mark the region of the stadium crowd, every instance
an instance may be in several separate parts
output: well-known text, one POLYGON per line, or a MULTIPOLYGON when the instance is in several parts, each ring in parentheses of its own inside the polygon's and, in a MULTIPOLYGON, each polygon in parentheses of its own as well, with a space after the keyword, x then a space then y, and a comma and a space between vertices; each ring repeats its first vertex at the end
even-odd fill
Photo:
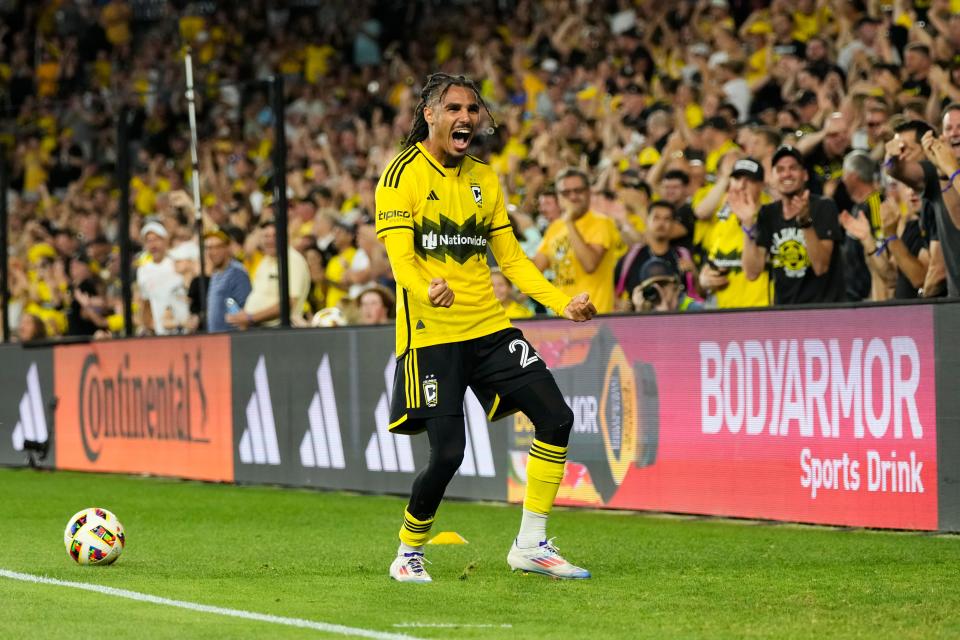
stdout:
MULTIPOLYGON (((960 245, 960 6, 949 0, 860 0, 688 1, 474 0, 463 2, 379 0, 216 3, 167 0, 10 0, 0 3, 0 101, 9 185, 11 328, 20 341, 67 335, 108 337, 123 330, 119 255, 116 120, 123 106, 129 114, 131 239, 135 244, 135 329, 138 334, 233 330, 280 324, 272 153, 276 124, 265 81, 278 72, 285 77, 290 296, 293 324, 385 323, 393 313, 394 283, 372 223, 378 175, 409 130, 422 79, 436 69, 477 79, 490 116, 473 152, 498 171, 516 235, 530 258, 565 292, 589 291, 601 312, 652 312, 959 295, 960 245), (195 231, 183 58, 187 45, 194 54, 204 238, 195 231), (200 244, 204 249, 206 305, 200 303, 200 244)), ((512 318, 543 312, 494 270, 494 291, 512 318)))

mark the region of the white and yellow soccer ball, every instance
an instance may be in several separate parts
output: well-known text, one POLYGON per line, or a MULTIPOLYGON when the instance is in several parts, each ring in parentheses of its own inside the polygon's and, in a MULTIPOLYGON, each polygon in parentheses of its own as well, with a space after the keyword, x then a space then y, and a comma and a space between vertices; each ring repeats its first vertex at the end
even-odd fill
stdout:
POLYGON ((121 554, 125 545, 125 535, 123 526, 112 512, 102 508, 92 507, 80 511, 70 518, 64 532, 64 542, 68 555, 77 563, 83 565, 105 565, 113 563, 121 554))

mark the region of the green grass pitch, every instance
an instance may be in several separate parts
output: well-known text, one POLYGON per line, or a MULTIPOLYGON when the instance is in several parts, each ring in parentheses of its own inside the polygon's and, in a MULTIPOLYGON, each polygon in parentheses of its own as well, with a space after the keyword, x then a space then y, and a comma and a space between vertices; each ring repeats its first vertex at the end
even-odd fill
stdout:
MULTIPOLYGON (((396 584, 387 575, 404 503, 400 498, 260 487, 240 487, 149 478, 0 469, 0 501, 7 516, 5 543, 0 546, 0 569, 115 587, 178 600, 424 638, 515 638, 812 637, 960 637, 960 537, 790 526, 760 523, 559 509, 551 520, 550 532, 568 558, 594 572, 591 581, 559 581, 510 573, 504 558, 519 521, 519 507, 446 501, 439 512, 436 530, 457 530, 469 545, 427 547, 433 585, 396 584), (128 545, 117 564, 107 567, 76 566, 64 551, 61 534, 69 516, 88 505, 111 508, 126 526, 128 545)), ((24 583, 0 576, 0 630, 5 638, 63 638, 97 629, 99 638, 337 638, 329 633, 144 603, 53 585, 24 583)))

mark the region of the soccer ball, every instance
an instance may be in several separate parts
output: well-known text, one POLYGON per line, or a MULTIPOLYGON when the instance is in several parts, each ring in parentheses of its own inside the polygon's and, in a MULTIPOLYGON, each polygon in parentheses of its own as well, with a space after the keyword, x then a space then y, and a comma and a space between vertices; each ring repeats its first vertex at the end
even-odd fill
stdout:
POLYGON ((113 563, 121 554, 125 545, 125 536, 123 527, 114 514, 106 509, 92 507, 80 511, 70 518, 64 532, 64 543, 68 554, 73 560, 82 565, 105 565, 113 563))

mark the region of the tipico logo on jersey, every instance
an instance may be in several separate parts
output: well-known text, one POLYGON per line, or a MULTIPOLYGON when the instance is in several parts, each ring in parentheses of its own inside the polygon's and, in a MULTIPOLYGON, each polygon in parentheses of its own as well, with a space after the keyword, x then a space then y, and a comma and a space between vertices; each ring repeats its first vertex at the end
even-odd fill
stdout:
POLYGON ((33 362, 28 371, 26 381, 27 389, 19 402, 19 417, 12 434, 12 444, 14 449, 18 451, 24 451, 25 442, 44 443, 48 442, 48 429, 43 404, 37 364, 33 362))
POLYGON ((242 433, 239 445, 239 453, 240 461, 245 464, 277 465, 281 463, 267 371, 264 355, 260 355, 254 370, 254 391, 246 406, 247 429, 242 433))
POLYGON ((302 466, 310 468, 345 469, 345 461, 333 382, 328 354, 324 354, 316 373, 318 390, 314 395, 308 409, 308 418, 309 428, 306 432, 301 443, 299 452, 302 466))
POLYGON ((437 223, 425 218, 421 224, 414 223, 415 247, 418 255, 424 258, 431 257, 444 262, 448 256, 461 265, 474 256, 485 257, 490 222, 478 221, 475 215, 458 224, 441 214, 437 223))
MULTIPOLYGON (((414 473, 415 467, 409 436, 393 434, 389 432, 389 409, 392 396, 394 374, 396 366, 395 356, 391 355, 384 370, 385 392, 381 395, 375 410, 376 431, 370 437, 365 452, 366 463, 368 470, 373 471, 414 473)), ((464 402, 466 444, 463 461, 459 470, 459 475, 471 477, 496 477, 496 472, 488 430, 485 411, 473 392, 468 389, 464 402)), ((425 398, 429 401, 425 390, 425 398)))

